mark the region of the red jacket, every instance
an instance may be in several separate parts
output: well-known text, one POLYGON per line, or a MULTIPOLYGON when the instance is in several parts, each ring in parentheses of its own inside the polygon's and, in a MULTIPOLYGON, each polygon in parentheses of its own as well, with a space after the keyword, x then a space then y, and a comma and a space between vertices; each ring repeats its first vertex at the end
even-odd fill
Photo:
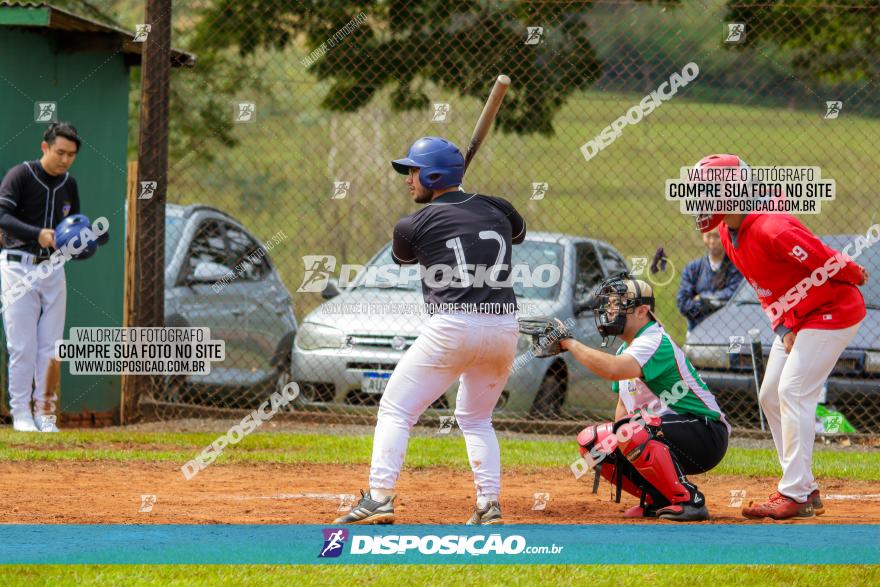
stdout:
POLYGON ((723 222, 720 227, 720 235, 726 254, 756 291, 763 309, 770 318, 774 331, 780 325, 796 332, 804 328, 823 329, 840 329, 849 327, 861 321, 867 314, 864 299, 857 285, 863 280, 860 267, 847 256, 839 254, 840 263, 833 259, 838 252, 824 244, 795 217, 787 214, 752 214, 747 215, 736 232, 736 246, 731 239, 731 231, 723 222), (811 273, 824 265, 828 279, 819 285, 822 278, 810 280, 811 273))

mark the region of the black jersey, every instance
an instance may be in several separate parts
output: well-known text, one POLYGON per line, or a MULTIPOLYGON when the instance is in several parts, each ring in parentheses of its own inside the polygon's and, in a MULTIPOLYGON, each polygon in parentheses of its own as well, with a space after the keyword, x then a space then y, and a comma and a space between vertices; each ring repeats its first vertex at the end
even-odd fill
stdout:
POLYGON ((0 230, 2 234, 0 245, 5 249, 17 249, 37 255, 49 255, 52 250, 40 247, 37 240, 41 229, 52 229, 67 215, 80 213, 80 204, 77 186, 74 178, 67 173, 57 176, 52 176, 45 171, 39 161, 35 160, 17 165, 8 171, 0 184, 0 230))
POLYGON ((442 195, 417 212, 400 220, 395 227, 393 242, 393 259, 399 264, 420 264, 424 271, 422 286, 425 302, 430 306, 458 306, 485 313, 509 313, 515 311, 516 299, 510 284, 512 245, 522 243, 526 234, 526 222, 509 202, 501 198, 459 191, 452 191, 442 195))

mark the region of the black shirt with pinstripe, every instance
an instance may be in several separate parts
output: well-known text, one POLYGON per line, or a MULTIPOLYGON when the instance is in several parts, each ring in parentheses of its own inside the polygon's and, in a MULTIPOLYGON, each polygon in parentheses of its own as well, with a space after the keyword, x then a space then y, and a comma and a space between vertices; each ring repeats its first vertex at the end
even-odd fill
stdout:
POLYGON ((402 265, 417 263, 428 269, 442 265, 455 268, 469 268, 468 273, 475 274, 478 268, 489 269, 494 283, 503 285, 492 285, 486 280, 475 279, 460 273, 448 286, 432 287, 427 279, 422 282, 423 298, 429 304, 497 305, 501 307, 500 313, 513 312, 509 308, 516 305, 516 297, 510 284, 512 245, 522 243, 526 235, 526 223, 509 201, 502 198, 460 191, 451 191, 437 198, 418 211, 400 220, 395 227, 393 241, 393 260, 402 265))
POLYGON ((0 186, 0 246, 4 249, 13 249, 43 256, 51 254, 52 250, 38 246, 38 235, 43 228, 53 229, 67 215, 80 213, 80 205, 77 185, 73 177, 68 173, 57 176, 50 175, 43 168, 39 160, 24 162, 15 166, 6 173, 0 186))

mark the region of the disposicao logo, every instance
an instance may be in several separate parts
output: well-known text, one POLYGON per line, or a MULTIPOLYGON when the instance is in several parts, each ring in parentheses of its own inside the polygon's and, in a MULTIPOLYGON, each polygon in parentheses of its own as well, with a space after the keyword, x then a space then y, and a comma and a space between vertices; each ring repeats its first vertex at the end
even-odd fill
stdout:
POLYGON ((349 530, 345 529, 330 528, 326 528, 322 530, 324 537, 323 547, 318 558, 333 558, 338 557, 342 554, 345 543, 349 536, 349 530))

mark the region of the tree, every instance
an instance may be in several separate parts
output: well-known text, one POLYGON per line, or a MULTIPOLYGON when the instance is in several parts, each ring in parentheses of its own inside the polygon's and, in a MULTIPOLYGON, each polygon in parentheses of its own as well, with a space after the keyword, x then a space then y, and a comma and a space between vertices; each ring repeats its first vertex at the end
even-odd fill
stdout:
POLYGON ((216 0, 202 11, 192 47, 193 51, 218 51, 235 46, 243 57, 261 48, 285 49, 299 36, 304 36, 306 47, 319 57, 308 68, 318 79, 332 82, 321 105, 331 111, 354 112, 369 102, 380 89, 391 85, 391 106, 398 111, 424 108, 430 103, 424 87, 429 82, 462 95, 484 99, 496 76, 504 72, 514 80, 497 120, 498 128, 507 132, 553 134, 553 116, 572 93, 587 88, 601 75, 602 67, 590 44, 584 14, 592 4, 531 3, 524 0, 509 2, 480 2, 469 0, 393 0, 371 3, 346 0, 313 1, 216 0), (527 44, 527 27, 541 27, 532 39, 538 42, 527 44), (355 27, 348 23, 366 18, 355 27))
MULTIPOLYGON (((227 147, 238 145, 233 133, 231 100, 235 90, 245 79, 257 92, 262 90, 258 67, 234 53, 207 49, 197 53, 197 66, 191 69, 175 70, 172 76, 171 99, 173 114, 170 119, 169 140, 169 155, 172 162, 212 159, 212 147, 217 144, 227 147)), ((136 23, 142 22, 144 15, 144 0, 110 0, 99 8, 87 0, 52 0, 52 5, 106 25, 134 32, 136 23)), ((140 115, 140 67, 134 67, 130 73, 129 136, 128 146, 129 158, 137 158, 138 127, 140 115)), ((174 6, 175 27, 174 36, 175 46, 182 45, 193 51, 191 40, 192 32, 187 26, 192 20, 192 10, 186 5, 174 6)), ((23 0, 24 3, 40 4, 40 0, 23 0)))
POLYGON ((852 82, 876 79, 880 73, 880 3, 861 0, 842 0, 832 4, 824 0, 767 0, 750 4, 729 0, 726 21, 746 23, 746 46, 769 42, 796 51, 792 63, 802 74, 835 82, 852 82))

